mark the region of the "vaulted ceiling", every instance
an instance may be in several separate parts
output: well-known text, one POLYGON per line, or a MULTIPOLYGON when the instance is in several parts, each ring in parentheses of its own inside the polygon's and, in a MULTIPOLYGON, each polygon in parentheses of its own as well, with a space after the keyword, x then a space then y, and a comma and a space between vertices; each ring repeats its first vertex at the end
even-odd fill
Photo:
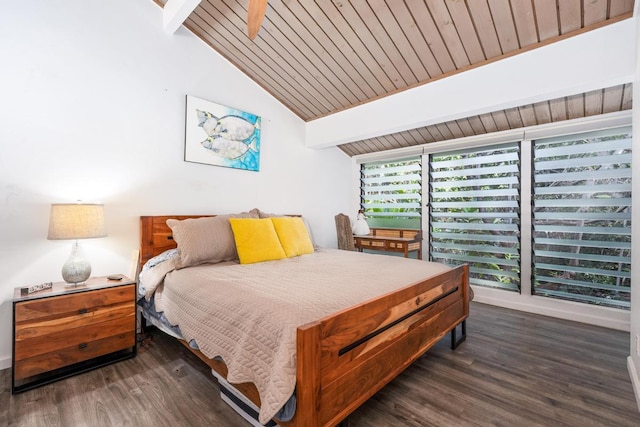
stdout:
MULTIPOLYGON (((316 119, 360 104, 437 80, 469 69, 573 36, 632 16, 634 0, 317 0, 270 0, 260 32, 252 42, 247 35, 247 0, 202 0, 184 22, 186 27, 231 62, 305 121, 316 119)), ((631 108, 631 89, 629 84, 490 113, 339 146, 348 156, 454 138, 622 110, 631 108)), ((163 7, 167 0, 153 0, 163 7)))

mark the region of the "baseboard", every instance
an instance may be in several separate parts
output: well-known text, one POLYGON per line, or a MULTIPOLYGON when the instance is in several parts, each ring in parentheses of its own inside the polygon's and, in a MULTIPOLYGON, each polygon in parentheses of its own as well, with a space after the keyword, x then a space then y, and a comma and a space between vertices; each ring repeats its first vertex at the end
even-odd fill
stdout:
POLYGON ((11 356, 0 356, 0 370, 11 368, 12 362, 11 356))
POLYGON ((523 295, 505 291, 478 287, 474 287, 474 301, 491 305, 568 320, 580 322, 617 330, 630 332, 630 315, 629 311, 574 302, 537 296, 523 295))
POLYGON ((631 356, 628 356, 627 361, 627 366, 635 396, 637 405, 640 412, 640 377, 638 376, 638 372, 634 364, 634 362, 631 356))

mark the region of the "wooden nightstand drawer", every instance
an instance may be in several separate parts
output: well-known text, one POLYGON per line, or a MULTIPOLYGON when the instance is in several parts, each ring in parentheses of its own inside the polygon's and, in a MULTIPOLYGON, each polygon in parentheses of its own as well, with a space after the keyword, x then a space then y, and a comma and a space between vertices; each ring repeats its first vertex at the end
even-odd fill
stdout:
POLYGON ((87 313, 89 310, 122 302, 130 302, 135 300, 135 286, 123 286, 121 287, 77 293, 55 297, 40 299, 19 303, 16 307, 15 320, 18 324, 25 321, 32 322, 41 318, 55 318, 75 314, 87 313))
POLYGON ((45 353, 24 359, 16 362, 14 375, 16 380, 22 379, 91 359, 106 354, 111 353, 134 346, 135 344, 135 335, 133 331, 88 342, 84 342, 79 344, 58 349, 53 352, 45 353))
POLYGON ((76 288, 66 288, 64 283, 56 283, 51 290, 38 292, 33 295, 14 297, 14 339, 12 392, 21 391, 116 361, 136 356, 136 283, 124 277, 121 281, 114 281, 103 278, 93 278, 76 288))
POLYGON ((83 322, 85 327, 77 328, 60 328, 53 332, 22 340, 16 338, 15 347, 15 353, 16 365, 23 359, 76 345, 102 339, 120 332, 131 332, 132 335, 135 330, 135 307, 129 309, 129 315, 120 317, 104 322, 97 323, 83 322))
MULTIPOLYGON (((15 332, 15 339, 17 344, 23 341, 54 334, 58 332, 67 332, 72 329, 80 328, 100 324, 104 322, 129 316, 131 316, 135 309, 135 304, 132 297, 129 301, 114 305, 84 309, 82 313, 77 312, 73 314, 69 313, 63 316, 42 318, 34 321, 24 321, 16 323, 15 332)), ((45 338, 46 341, 51 338, 45 338)))

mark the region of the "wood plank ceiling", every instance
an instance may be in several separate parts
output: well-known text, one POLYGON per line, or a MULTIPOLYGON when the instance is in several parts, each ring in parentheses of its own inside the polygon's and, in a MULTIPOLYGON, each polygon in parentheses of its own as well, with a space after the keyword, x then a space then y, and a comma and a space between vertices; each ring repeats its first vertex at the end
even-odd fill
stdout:
POLYGON ((542 124, 609 113, 619 111, 630 110, 632 106, 632 84, 626 84, 609 88, 591 91, 586 93, 555 99, 451 121, 345 144, 338 146, 342 151, 351 156, 428 143, 453 139, 542 124))
MULTIPOLYGON (((270 0, 258 37, 251 42, 246 34, 247 0, 203 0, 184 23, 187 28, 226 58, 305 121, 311 120, 438 79, 606 25, 632 16, 634 0, 320 0, 270 0)), ((517 108, 512 111, 501 111, 340 146, 346 154, 351 155, 493 131, 553 121, 630 108, 630 87, 626 85, 517 108)), ((153 0, 162 7, 166 0, 153 0)))

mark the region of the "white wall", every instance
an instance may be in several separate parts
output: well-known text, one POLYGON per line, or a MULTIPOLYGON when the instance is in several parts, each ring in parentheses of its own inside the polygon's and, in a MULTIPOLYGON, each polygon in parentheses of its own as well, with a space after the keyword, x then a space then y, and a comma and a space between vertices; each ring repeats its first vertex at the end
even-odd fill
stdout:
MULTIPOLYGON (((632 178, 632 188, 634 196, 632 200, 632 210, 634 214, 632 220, 632 247, 631 256, 632 272, 631 289, 630 348, 630 355, 628 359, 628 366, 630 375, 639 409, 640 409, 640 217, 636 214, 640 212, 640 189, 640 168, 634 166, 632 178)), ((635 165, 640 164, 640 128, 640 56, 636 47, 635 54, 636 72, 634 81, 633 94, 634 103, 633 108, 633 131, 634 129, 632 161, 635 165)), ((636 33, 635 34, 636 46, 640 48, 640 6, 636 1, 634 12, 636 33)))
POLYGON ((139 215, 170 214, 225 213, 258 207, 269 212, 301 213, 309 217, 318 244, 335 247, 334 215, 349 208, 350 159, 336 148, 313 150, 304 147, 304 123, 184 28, 171 36, 163 33, 161 10, 150 0, 67 0, 63 3, 44 0, 28 0, 5 5, 0 16, 0 148, 0 274, 0 369, 11 366, 11 302, 14 287, 61 279, 60 270, 70 251, 71 241, 46 241, 50 203, 82 201, 104 203, 109 237, 80 242, 92 264, 94 275, 129 271, 131 252, 139 246, 139 215), (183 162, 185 97, 186 93, 262 116, 261 171, 251 172, 183 162))

